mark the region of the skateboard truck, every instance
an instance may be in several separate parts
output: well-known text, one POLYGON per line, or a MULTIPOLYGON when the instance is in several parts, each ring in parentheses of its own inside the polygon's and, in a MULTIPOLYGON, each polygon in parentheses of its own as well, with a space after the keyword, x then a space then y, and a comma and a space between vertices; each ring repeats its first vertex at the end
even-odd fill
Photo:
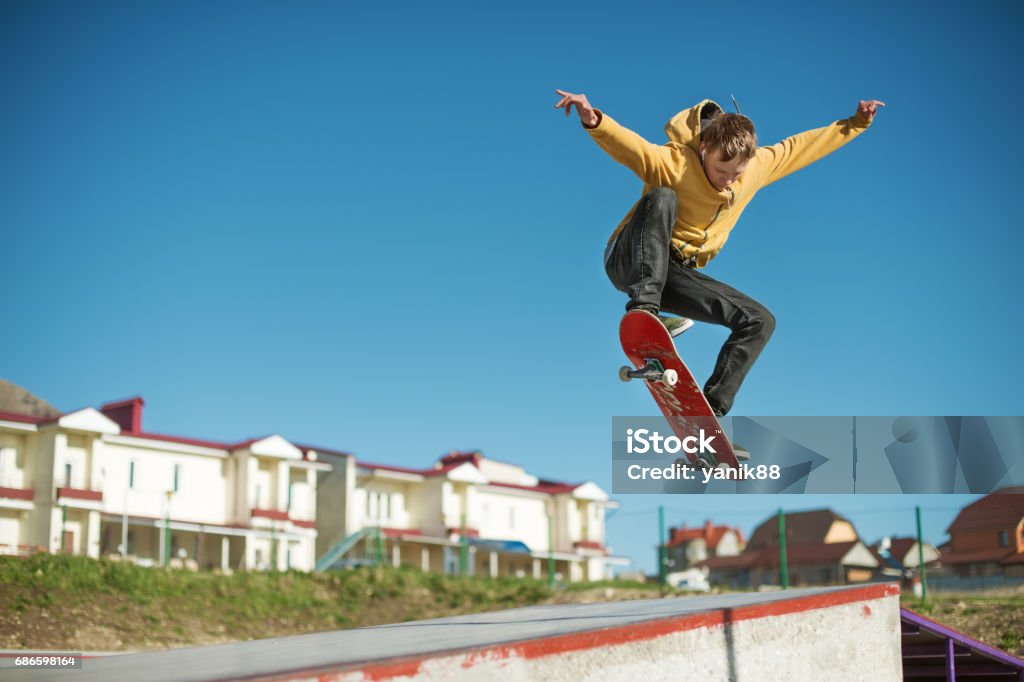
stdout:
POLYGON ((699 469, 714 469, 718 467, 718 463, 713 455, 703 453, 696 456, 696 458, 692 463, 688 460, 684 458, 675 459, 675 464, 682 465, 699 469))
POLYGON ((619 377, 621 381, 628 382, 634 379, 641 379, 651 382, 659 382, 669 387, 677 385, 678 379, 678 374, 676 370, 670 369, 666 370, 660 361, 656 359, 644 358, 645 365, 636 371, 628 366, 621 367, 619 371, 619 377))

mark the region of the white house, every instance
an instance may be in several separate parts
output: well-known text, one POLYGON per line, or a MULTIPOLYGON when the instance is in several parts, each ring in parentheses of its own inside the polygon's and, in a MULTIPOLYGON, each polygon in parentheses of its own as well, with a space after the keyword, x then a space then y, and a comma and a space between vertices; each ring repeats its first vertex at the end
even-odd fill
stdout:
POLYGON ((367 463, 347 453, 311 449, 320 460, 334 463, 333 471, 321 475, 318 493, 318 554, 325 565, 380 556, 394 565, 406 565, 457 574, 464 568, 471 575, 548 577, 549 570, 569 581, 610 579, 612 566, 626 564, 628 560, 612 556, 605 544, 604 510, 617 506, 599 486, 592 482, 573 484, 541 480, 517 465, 486 458, 479 452, 449 454, 439 459, 431 468, 419 469, 367 463))
POLYGON ((197 567, 230 569, 291 568, 310 571, 315 564, 316 520, 316 474, 330 468, 279 436, 229 444, 153 434, 142 430, 143 399, 137 398, 51 417, 34 417, 0 411, 0 553, 41 551, 121 556, 146 564, 178 563, 197 567))
POLYGON ((485 458, 479 453, 452 453, 425 470, 366 463, 347 453, 293 443, 277 435, 232 444, 149 433, 142 426, 144 401, 139 397, 69 412, 7 411, 0 401, 0 553, 58 552, 123 558, 147 565, 171 564, 207 569, 311 569, 369 559, 437 571, 475 574, 545 577, 551 574, 573 581, 609 578, 611 566, 629 562, 612 556, 605 544, 604 511, 617 505, 593 482, 573 484, 541 480, 519 466, 485 458))

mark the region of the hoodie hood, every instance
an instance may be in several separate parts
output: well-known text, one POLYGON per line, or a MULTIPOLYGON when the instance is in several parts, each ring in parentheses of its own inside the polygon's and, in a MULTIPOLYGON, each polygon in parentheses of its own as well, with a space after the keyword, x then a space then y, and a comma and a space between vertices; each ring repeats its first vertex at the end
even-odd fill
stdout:
POLYGON ((681 111, 671 118, 665 126, 665 131, 670 141, 685 145, 699 153, 701 126, 702 119, 711 119, 715 114, 723 111, 722 107, 711 99, 705 99, 696 105, 681 111))

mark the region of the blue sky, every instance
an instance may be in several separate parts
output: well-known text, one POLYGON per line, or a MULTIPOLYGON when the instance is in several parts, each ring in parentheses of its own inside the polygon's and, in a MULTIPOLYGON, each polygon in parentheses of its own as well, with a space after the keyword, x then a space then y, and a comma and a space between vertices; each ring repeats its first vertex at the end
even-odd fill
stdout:
MULTIPOLYGON (((1013 206, 1023 142, 1013 131, 1023 98, 1012 77, 1022 66, 1019 3, 859 3, 854 7, 799 3, 730 3, 728 15, 712 3, 518 3, 499 7, 481 3, 257 2, 5 2, 0 8, 0 231, 6 281, 0 374, 66 410, 134 395, 147 399, 147 430, 229 440, 271 433, 353 452, 373 461, 424 467, 447 450, 476 448, 550 478, 596 481, 610 489, 610 417, 656 413, 642 386, 619 384, 617 326, 625 300, 605 279, 600 258, 607 236, 638 195, 640 183, 554 108, 556 88, 583 93, 620 122, 659 143, 668 117, 708 96, 726 105, 734 93, 765 145, 852 114, 859 98, 886 101, 871 131, 833 155, 758 194, 707 273, 751 294, 775 312, 779 327, 735 402, 736 415, 1024 415, 1019 352, 1020 220, 1013 206)), ((626 495, 609 523, 609 543, 651 571, 659 503, 671 510, 669 524, 710 518, 749 529, 776 509, 829 506, 851 516, 866 539, 913 531, 913 504, 925 506, 928 538, 940 542, 955 509, 970 498, 665 498, 626 495)), ((682 341, 683 356, 703 381, 727 332, 699 325, 682 341)))

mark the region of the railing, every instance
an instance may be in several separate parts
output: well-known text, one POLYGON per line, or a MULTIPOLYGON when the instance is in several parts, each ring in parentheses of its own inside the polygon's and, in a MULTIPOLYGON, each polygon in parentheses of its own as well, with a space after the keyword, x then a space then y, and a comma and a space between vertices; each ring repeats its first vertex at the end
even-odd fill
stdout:
POLYGON ((329 568, 346 553, 368 534, 377 530, 373 528, 364 528, 346 537, 329 549, 316 563, 315 570, 319 571, 323 571, 329 568))
POLYGON ((103 499, 103 492, 100 490, 93 490, 85 488, 80 488, 65 486, 57 486, 57 494, 58 498, 71 499, 92 502, 101 502, 103 499))
POLYGON ((34 490, 30 482, 25 481, 23 476, 8 476, 0 477, 0 489, 6 489, 0 492, 0 498, 18 500, 31 502, 34 498, 34 490))
POLYGON ((0 555, 23 557, 28 557, 40 553, 48 553, 48 547, 41 545, 22 545, 0 544, 0 555))

